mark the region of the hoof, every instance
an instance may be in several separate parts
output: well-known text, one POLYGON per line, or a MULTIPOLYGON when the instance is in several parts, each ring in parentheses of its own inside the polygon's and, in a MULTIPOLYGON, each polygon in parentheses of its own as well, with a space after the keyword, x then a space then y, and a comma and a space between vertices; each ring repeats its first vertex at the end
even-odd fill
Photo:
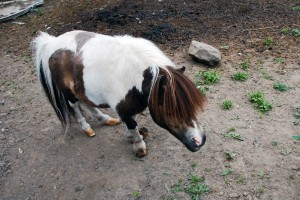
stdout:
POLYGON ((116 118, 112 118, 110 116, 106 122, 106 124, 112 126, 120 124, 122 122, 118 119, 116 118))
POLYGON ((134 152, 137 157, 142 157, 146 156, 147 152, 146 145, 144 141, 142 140, 141 142, 135 143, 133 144, 133 148, 134 152))
POLYGON ((139 129, 139 134, 143 136, 143 140, 144 139, 148 136, 148 129, 144 127, 143 127, 139 129))
POLYGON ((84 131, 87 136, 91 137, 95 136, 95 133, 93 129, 89 128, 84 131))
POLYGON ((136 156, 139 157, 143 157, 147 155, 147 150, 145 149, 138 149, 135 153, 136 156))

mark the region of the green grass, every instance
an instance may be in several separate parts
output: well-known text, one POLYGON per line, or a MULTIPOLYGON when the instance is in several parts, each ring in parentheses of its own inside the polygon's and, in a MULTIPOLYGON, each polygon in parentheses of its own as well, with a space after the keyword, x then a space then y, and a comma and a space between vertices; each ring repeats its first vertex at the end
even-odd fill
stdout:
POLYGON ((300 135, 296 135, 292 136, 292 139, 299 141, 300 141, 300 135))
POLYGON ((182 179, 180 179, 172 188, 173 193, 185 191, 189 195, 192 200, 200 200, 201 195, 210 191, 209 187, 204 183, 204 178, 194 174, 189 174, 188 176, 188 180, 184 183, 182 179))
POLYGON ((277 146, 278 145, 278 141, 272 140, 274 141, 271 141, 272 146, 277 146))
POLYGON ((211 84, 218 83, 220 80, 220 74, 215 70, 209 70, 211 71, 206 71, 202 73, 202 76, 204 80, 205 85, 206 84, 211 84))
MULTIPOLYGON (((197 84, 197 88, 202 94, 207 95, 207 94, 209 91, 210 90, 209 87, 203 86, 197 84)), ((201 84, 200 82, 199 84, 201 84)))
POLYGON ((259 91, 251 93, 250 92, 249 99, 252 104, 253 103, 255 108, 262 112, 266 112, 272 109, 272 107, 269 101, 266 100, 263 93, 259 91))
POLYGON ((243 140, 240 134, 235 133, 236 129, 235 128, 231 128, 227 131, 228 132, 224 134, 225 139, 226 138, 230 138, 236 140, 243 141, 243 140))
POLYGON ((289 33, 289 29, 287 28, 282 28, 280 31, 281 34, 288 34, 289 33))
POLYGON ((275 58, 275 63, 280 63, 278 64, 283 63, 284 63, 284 59, 282 58, 275 58))
POLYGON ((246 183, 246 177, 245 177, 241 175, 240 175, 237 177, 236 178, 237 183, 244 184, 246 183))
POLYGON ((233 106, 233 104, 231 100, 226 100, 222 103, 221 108, 224 110, 230 110, 233 106))
POLYGON ((292 29, 290 33, 292 36, 299 37, 300 35, 300 29, 294 28, 296 29, 292 29))
POLYGON ((267 47, 272 45, 273 43, 273 39, 270 37, 266 37, 263 43, 263 45, 267 47))
POLYGON ((289 149, 284 149, 279 153, 282 155, 287 156, 291 154, 293 152, 289 149))
POLYGON ((134 191, 133 193, 132 191, 132 196, 137 199, 138 197, 139 199, 142 195, 142 193, 138 191, 134 191))
POLYGON ((244 71, 240 72, 236 72, 232 75, 232 79, 236 81, 246 81, 247 80, 249 76, 248 72, 244 71))
POLYGON ((273 76, 272 76, 266 71, 261 71, 262 75, 263 73, 263 78, 267 79, 268 80, 274 80, 273 76))
POLYGON ((296 11, 300 11, 300 6, 295 6, 291 7, 292 10, 296 11))
POLYGON ((223 170, 220 174, 221 176, 225 176, 229 175, 233 173, 233 170, 229 169, 227 169, 223 170))
POLYGON ((200 177, 196 175, 190 174, 189 179, 189 180, 185 189, 185 190, 190 196, 192 200, 200 200, 200 198, 201 194, 209 192, 209 188, 202 182, 204 182, 204 178, 200 177))
POLYGON ((230 161, 234 160, 234 159, 236 155, 234 152, 228 151, 224 153, 225 155, 226 160, 230 161))
POLYGON ((246 61, 242 61, 244 62, 240 63, 241 68, 244 70, 248 70, 250 66, 250 64, 246 61))
POLYGON ((273 84, 273 88, 280 91, 280 92, 284 92, 288 90, 290 88, 288 86, 278 81, 277 82, 273 84))

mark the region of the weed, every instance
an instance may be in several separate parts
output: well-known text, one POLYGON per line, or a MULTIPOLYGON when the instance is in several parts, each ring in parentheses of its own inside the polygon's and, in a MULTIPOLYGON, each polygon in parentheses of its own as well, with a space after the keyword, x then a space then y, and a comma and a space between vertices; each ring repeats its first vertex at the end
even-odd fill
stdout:
POLYGON ((235 153, 229 151, 225 152, 225 154, 226 160, 230 161, 234 160, 234 159, 236 155, 235 153))
POLYGON ((211 84, 218 83, 220 80, 220 74, 215 70, 209 70, 211 71, 206 71, 202 73, 202 76, 204 80, 205 85, 206 84, 211 84))
POLYGON ((229 132, 235 132, 237 130, 233 127, 232 127, 228 130, 227 134, 229 132))
POLYGON ((241 71, 243 72, 237 72, 232 75, 232 79, 236 81, 246 81, 248 79, 249 75, 246 71, 241 71))
POLYGON ((300 107, 295 107, 295 114, 294 115, 296 119, 297 120, 292 123, 295 125, 299 125, 300 123, 300 107))
POLYGON ((278 141, 272 140, 274 141, 271 141, 272 146, 277 146, 278 145, 278 141))
POLYGON ((247 70, 249 68, 250 64, 246 61, 245 61, 241 63, 240 64, 240 65, 243 70, 247 70))
POLYGON ((197 163, 193 162, 191 165, 191 168, 194 169, 197 167, 197 163))
POLYGON ((300 141, 300 135, 295 135, 291 137, 293 138, 292 139, 300 141))
POLYGON ((262 112, 266 112, 272 109, 272 107, 270 103, 264 98, 264 94, 262 92, 258 91, 256 92, 254 92, 249 95, 250 102, 252 102, 254 104, 255 108, 262 112))
POLYGON ((233 104, 231 100, 226 100, 222 103, 221 108, 224 110, 228 110, 232 108, 233 106, 233 104))
POLYGON ((274 40, 270 37, 266 37, 263 43, 263 45, 267 47, 271 45, 272 45, 273 41, 274 40))
POLYGON ((230 128, 228 132, 224 134, 224 137, 227 138, 231 138, 237 140, 243 141, 243 140, 240 134, 236 134, 235 132, 235 128, 230 128))
POLYGON ((288 34, 289 33, 289 29, 287 28, 282 28, 280 31, 281 34, 288 34))
POLYGON ((39 16, 43 16, 44 14, 44 10, 40 8, 36 9, 35 10, 37 15, 39 16))
POLYGON ((204 180, 205 179, 196 175, 190 174, 189 179, 189 180, 185 189, 185 190, 190 196, 192 200, 199 200, 201 195, 201 194, 205 193, 209 191, 209 189, 203 182, 204 180))
POLYGON ((227 50, 229 50, 230 47, 228 45, 224 45, 220 48, 227 50))
POLYGON ((279 57, 281 58, 275 58, 275 63, 284 63, 284 58, 283 58, 279 57))
POLYGON ((209 88, 205 86, 203 86, 197 85, 198 90, 199 90, 202 94, 207 95, 208 91, 209 93, 209 88))
POLYGON ((260 171, 258 175, 260 179, 263 179, 265 176, 265 172, 264 171, 260 171))
POLYGON ((246 180, 246 177, 245 177, 241 175, 240 175, 237 177, 236 178, 237 183, 244 184, 245 184, 246 180))
POLYGON ((233 173, 233 170, 229 169, 227 169, 223 170, 220 174, 221 176, 225 176, 229 175, 233 173))
POLYGON ((258 194, 262 194, 264 192, 264 188, 262 187, 258 188, 257 187, 256 193, 258 194))
POLYGON ((142 193, 138 191, 134 191, 133 193, 132 191, 132 196, 135 198, 140 198, 142 195, 142 193))
POLYGON ((294 28, 296 29, 292 29, 290 33, 292 36, 299 37, 300 35, 300 29, 294 28))
POLYGON ((268 80, 274 80, 274 79, 267 71, 263 71, 260 73, 262 73, 264 78, 268 80))
POLYGON ((288 90, 290 88, 288 86, 278 81, 277 82, 273 84, 273 88, 280 91, 280 92, 284 92, 288 90))
POLYGON ((279 153, 282 155, 287 156, 292 153, 292 151, 288 149, 284 149, 279 153))
POLYGON ((182 179, 181 179, 172 187, 172 191, 175 193, 184 191, 184 187, 182 185, 182 179))
POLYGON ((295 6, 290 8, 293 10, 296 11, 300 11, 300 6, 295 6))
POLYGON ((180 180, 172 187, 172 190, 174 193, 183 191, 189 194, 192 200, 199 200, 201 195, 202 194, 208 192, 209 192, 209 188, 204 183, 204 178, 202 177, 200 177, 194 174, 190 174, 189 173, 187 182, 184 183, 182 179, 178 179, 180 180))

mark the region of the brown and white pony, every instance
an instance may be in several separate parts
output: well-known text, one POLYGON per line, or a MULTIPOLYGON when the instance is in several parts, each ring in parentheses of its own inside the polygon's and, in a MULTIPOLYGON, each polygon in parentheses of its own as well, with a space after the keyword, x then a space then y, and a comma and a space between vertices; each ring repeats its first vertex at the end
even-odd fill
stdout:
POLYGON ((183 74, 184 68, 176 70, 172 61, 164 55, 162 51, 150 41, 140 38, 136 38, 129 36, 110 36, 82 31, 71 31, 57 37, 51 36, 43 32, 32 42, 35 54, 37 71, 41 84, 49 101, 53 107, 62 124, 66 128, 70 120, 70 116, 75 116, 81 128, 89 136, 96 135, 81 113, 80 104, 85 104, 100 122, 110 125, 115 125, 124 122, 127 127, 126 136, 133 141, 136 156, 144 156, 147 152, 143 137, 139 132, 134 116, 148 107, 154 122, 168 131, 178 139, 191 151, 196 152, 206 141, 205 133, 201 132, 196 117, 203 108, 206 99, 197 89, 193 83, 183 74), (113 118, 102 113, 98 108, 105 108, 109 107, 116 111, 120 119, 113 118))

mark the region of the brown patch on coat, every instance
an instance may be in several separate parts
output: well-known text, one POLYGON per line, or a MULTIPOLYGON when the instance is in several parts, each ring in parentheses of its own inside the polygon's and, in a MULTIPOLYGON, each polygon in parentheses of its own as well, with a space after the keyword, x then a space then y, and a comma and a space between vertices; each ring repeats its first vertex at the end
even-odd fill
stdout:
POLYGON ((77 45, 76 52, 79 52, 85 43, 92 38, 93 38, 97 35, 95 33, 91 32, 82 32, 78 33, 76 36, 75 34, 75 38, 77 45))
POLYGON ((97 105, 88 99, 85 95, 85 91, 83 77, 83 70, 84 66, 83 66, 81 54, 76 55, 70 50, 63 49, 59 49, 53 53, 49 59, 49 66, 52 76, 53 81, 56 86, 60 90, 61 90, 67 100, 73 103, 77 101, 78 99, 83 102, 90 106, 95 107, 99 107, 103 108, 108 106, 107 104, 103 104, 97 105))

